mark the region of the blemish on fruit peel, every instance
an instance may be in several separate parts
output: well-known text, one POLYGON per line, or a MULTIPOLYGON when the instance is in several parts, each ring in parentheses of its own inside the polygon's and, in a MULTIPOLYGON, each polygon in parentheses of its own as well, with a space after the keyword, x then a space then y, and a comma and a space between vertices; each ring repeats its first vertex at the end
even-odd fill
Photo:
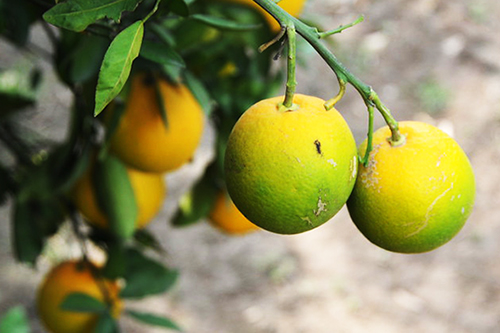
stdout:
MULTIPOLYGON (((354 156, 350 163, 351 179, 356 178, 357 174, 357 167, 358 165, 357 160, 357 156, 354 156)), ((336 166, 336 165, 337 164, 333 165, 336 166)))
POLYGON ((334 167, 338 166, 337 165, 337 163, 332 159, 328 159, 327 162, 329 163, 334 167))
POLYGON ((321 197, 319 197, 317 205, 317 210, 313 210, 315 216, 319 216, 322 212, 326 212, 327 211, 326 206, 327 206, 326 203, 322 202, 322 201, 321 197))
POLYGON ((321 144, 319 140, 315 140, 314 143, 316 147, 317 153, 321 155, 322 155, 321 146, 321 144))
POLYGON ((310 218, 306 216, 307 217, 302 217, 301 219, 307 222, 309 226, 314 227, 314 225, 310 219, 310 218))
MULTIPOLYGON (((428 225, 429 220, 431 216, 431 212, 436 204, 440 199, 446 195, 446 193, 453 189, 453 183, 451 183, 450 187, 445 190, 445 191, 435 198, 428 208, 425 215, 425 219, 420 227, 415 231, 414 232, 407 235, 406 238, 408 238, 415 235, 419 233, 427 227, 428 225)), ((413 224, 415 223, 411 223, 409 224, 413 224)))
POLYGON ((465 212, 465 207, 462 207, 461 209, 461 213, 464 214, 465 212))

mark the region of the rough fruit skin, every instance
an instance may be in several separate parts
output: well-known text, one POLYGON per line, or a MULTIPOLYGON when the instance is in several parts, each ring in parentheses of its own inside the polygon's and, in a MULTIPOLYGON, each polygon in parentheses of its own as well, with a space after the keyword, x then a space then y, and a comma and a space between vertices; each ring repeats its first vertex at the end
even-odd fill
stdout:
POLYGON ((221 191, 217 196, 214 206, 209 216, 210 222, 220 230, 231 235, 245 234, 259 230, 260 228, 248 220, 236 207, 229 196, 225 191, 221 191))
POLYGON ((114 154, 129 165, 141 171, 161 173, 177 169, 191 159, 200 141, 204 125, 204 115, 201 107, 188 88, 182 84, 174 85, 162 78, 154 78, 140 73, 134 75, 124 113, 120 119, 118 127, 111 140, 111 149, 114 154), (155 79, 166 110, 168 123, 166 128, 162 119, 155 86, 155 79))
MULTIPOLYGON (((347 203, 348 210, 353 221, 361 232, 373 243, 389 251, 405 253, 418 253, 430 251, 446 243, 458 233, 466 221, 472 210, 475 196, 475 182, 472 168, 467 157, 459 145, 449 136, 437 128, 421 122, 399 122, 400 131, 406 138, 406 144, 394 148, 389 144, 390 131, 387 126, 378 130, 374 133, 373 147, 367 167, 360 165, 356 184, 352 194, 347 203)), ((362 157, 366 149, 366 140, 359 148, 362 157)))
MULTIPOLYGON (((99 315, 87 313, 80 313, 62 310, 60 306, 67 296, 75 292, 84 293, 97 299, 104 301, 104 296, 96 281, 91 273, 90 264, 78 261, 65 261, 54 268, 50 271, 38 289, 37 298, 37 309, 40 318, 48 330, 53 333, 86 333, 93 332, 99 315)), ((113 302, 112 315, 117 318, 121 310, 121 302, 118 298, 119 289, 117 283, 110 281, 106 281, 105 285, 113 302)))
POLYGON ((323 100, 315 97, 296 94, 293 102, 299 107, 293 111, 279 111, 279 105, 283 100, 283 96, 263 100, 250 107, 236 123, 229 138, 225 156, 225 173, 228 191, 233 201, 240 211, 252 222, 262 228, 272 232, 283 234, 296 234, 312 229, 326 222, 338 212, 345 203, 353 188, 357 170, 357 151, 355 142, 349 127, 338 111, 334 109, 326 111, 323 100))
MULTIPOLYGON (((144 227, 151 222, 162 206, 167 192, 166 184, 162 175, 154 173, 147 173, 131 168, 127 168, 127 172, 133 188, 138 209, 138 214, 135 226, 139 229, 144 227)), ((87 219, 92 224, 103 229, 108 229, 108 220, 98 205, 91 178, 92 168, 89 168, 77 182, 72 190, 71 197, 73 202, 78 209, 87 219)))

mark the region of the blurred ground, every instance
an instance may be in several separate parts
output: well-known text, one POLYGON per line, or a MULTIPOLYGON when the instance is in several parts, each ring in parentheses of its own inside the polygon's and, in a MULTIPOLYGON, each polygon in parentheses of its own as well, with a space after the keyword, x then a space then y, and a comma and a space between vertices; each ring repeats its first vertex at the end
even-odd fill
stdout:
MULTIPOLYGON (((176 288, 166 295, 128 305, 170 315, 189 333, 241 333, 422 332, 487 333, 500 331, 500 194, 500 67, 500 2, 489 0, 426 0, 400 1, 310 0, 303 17, 313 18, 327 29, 351 22, 360 14, 365 14, 365 22, 332 38, 332 50, 347 67, 376 90, 397 119, 419 119, 435 124, 453 135, 470 157, 477 177, 477 205, 467 224, 457 237, 445 246, 428 254, 404 255, 389 253, 372 245, 357 231, 345 209, 326 225, 302 235, 280 236, 263 232, 240 238, 231 238, 220 234, 205 223, 182 229, 173 229, 166 223, 177 200, 196 172, 210 156, 210 132, 206 136, 207 140, 198 153, 196 165, 188 166, 169 176, 170 196, 161 215, 151 226, 168 251, 167 262, 182 272, 176 288)), ((14 304, 24 304, 28 309, 35 332, 42 332, 36 319, 33 303, 35 288, 49 261, 41 265, 38 272, 14 263, 10 253, 9 208, 0 208, 0 314, 14 304)), ((336 79, 309 47, 302 45, 300 53, 307 64, 300 70, 298 91, 328 98, 337 93, 336 79)), ((366 132, 366 112, 362 101, 350 87, 346 96, 338 105, 360 143, 366 132)), ((46 121, 48 128, 64 127, 62 117, 68 97, 64 90, 44 97, 42 108, 33 121, 46 121)), ((79 252, 61 237, 54 240, 53 248, 68 248, 62 255, 75 255, 79 252)), ((157 332, 125 320, 121 323, 125 332, 157 332)), ((2 43, 1 62, 9 50, 2 43)))

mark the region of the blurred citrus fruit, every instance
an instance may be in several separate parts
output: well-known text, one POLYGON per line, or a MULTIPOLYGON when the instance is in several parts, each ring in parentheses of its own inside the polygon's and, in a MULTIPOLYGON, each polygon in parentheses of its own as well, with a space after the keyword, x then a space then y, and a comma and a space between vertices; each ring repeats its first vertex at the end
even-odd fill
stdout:
MULTIPOLYGON (((374 133, 373 142, 373 149, 370 154, 367 167, 360 165, 356 185, 347 204, 351 218, 361 232, 373 243, 389 251, 408 253, 418 253, 432 250, 446 243, 459 232, 472 210, 475 194, 475 182, 472 168, 467 157, 456 141, 437 128, 425 123, 408 121, 399 123, 400 131, 406 138, 406 142, 399 146, 392 146, 388 140, 391 135, 388 127, 381 128, 374 133)), ((362 157, 366 149, 366 140, 359 148, 362 157)))
POLYGON ((251 221, 263 229, 282 234, 294 234, 312 229, 324 223, 336 214, 345 203, 353 188, 357 170, 357 151, 355 142, 349 127, 338 111, 334 109, 326 111, 323 100, 315 97, 297 94, 294 96, 295 111, 284 111, 279 108, 284 97, 276 97, 260 101, 248 109, 236 123, 230 135, 225 155, 225 172, 228 191, 237 208, 251 221))
MULTIPOLYGON (((136 228, 143 228, 151 221, 161 208, 167 192, 166 185, 162 174, 144 172, 131 168, 127 168, 127 172, 133 189, 138 209, 138 214, 136 224, 136 228)), ((77 182, 71 192, 71 197, 75 205, 88 220, 92 224, 104 229, 108 228, 108 220, 103 212, 98 205, 92 179, 92 165, 87 170, 77 182)))
POLYGON ((210 222, 220 230, 228 234, 244 234, 261 229, 248 220, 236 207, 229 196, 226 191, 221 191, 217 196, 214 206, 209 216, 210 222))
POLYGON ((187 87, 181 84, 176 85, 162 78, 140 73, 133 76, 129 94, 127 98, 124 114, 121 116, 119 124, 111 139, 111 150, 115 155, 134 168, 147 172, 164 172, 173 170, 183 165, 191 159, 200 141, 204 124, 204 116, 202 108, 187 87), (166 111, 167 125, 163 122, 159 101, 160 97, 166 111))
POLYGON ((108 304, 111 308, 111 313, 115 319, 119 315, 122 305, 118 297, 119 289, 117 283, 107 280, 97 281, 91 271, 98 269, 88 262, 78 261, 65 261, 54 268, 45 276, 44 280, 38 290, 37 299, 37 307, 39 316, 46 327, 50 332, 57 333, 86 333, 93 332, 97 322, 98 315, 94 313, 88 313, 67 311, 59 308, 68 295, 76 292, 85 294, 108 304), (106 288, 108 300, 107 301, 101 288, 106 288))
MULTIPOLYGON (((276 32, 280 30, 280 26, 278 22, 268 13, 252 0, 225 0, 232 2, 247 5, 252 7, 256 9, 263 14, 272 30, 276 32)), ((307 0, 282 0, 277 4, 292 16, 297 17, 302 11, 307 0)))

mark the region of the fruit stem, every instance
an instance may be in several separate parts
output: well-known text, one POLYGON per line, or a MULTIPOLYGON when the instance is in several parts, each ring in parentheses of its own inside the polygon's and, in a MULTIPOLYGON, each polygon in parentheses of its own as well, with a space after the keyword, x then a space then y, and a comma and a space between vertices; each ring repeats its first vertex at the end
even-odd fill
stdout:
MULTIPOLYGON (((297 33, 301 35, 319 54, 334 72, 340 82, 345 82, 351 84, 358 92, 364 100, 366 105, 373 105, 382 115, 390 129, 392 134, 390 140, 392 145, 400 145, 404 143, 404 137, 399 133, 398 124, 386 106, 381 102, 379 97, 371 87, 363 82, 348 70, 336 57, 321 41, 322 37, 333 34, 330 32, 322 33, 315 27, 309 26, 298 19, 292 16, 280 7, 272 0, 252 0, 256 3, 271 15, 283 26, 287 26, 292 23, 297 33)), ((351 24, 332 31, 334 32, 340 32, 346 28, 355 24, 351 24)), ((358 23, 363 20, 360 18, 353 23, 358 23)))
POLYGON ((361 162, 363 166, 367 167, 369 159, 369 156, 373 148, 373 130, 374 110, 374 106, 371 104, 367 104, 368 114, 369 118, 368 125, 367 140, 367 144, 365 153, 364 157, 359 156, 360 162, 361 162))
POLYGON ((287 110, 291 110, 293 107, 293 101, 294 95, 296 88, 297 83, 296 78, 296 31, 292 21, 288 24, 286 24, 286 37, 288 46, 287 63, 287 76, 285 97, 283 105, 287 110))

